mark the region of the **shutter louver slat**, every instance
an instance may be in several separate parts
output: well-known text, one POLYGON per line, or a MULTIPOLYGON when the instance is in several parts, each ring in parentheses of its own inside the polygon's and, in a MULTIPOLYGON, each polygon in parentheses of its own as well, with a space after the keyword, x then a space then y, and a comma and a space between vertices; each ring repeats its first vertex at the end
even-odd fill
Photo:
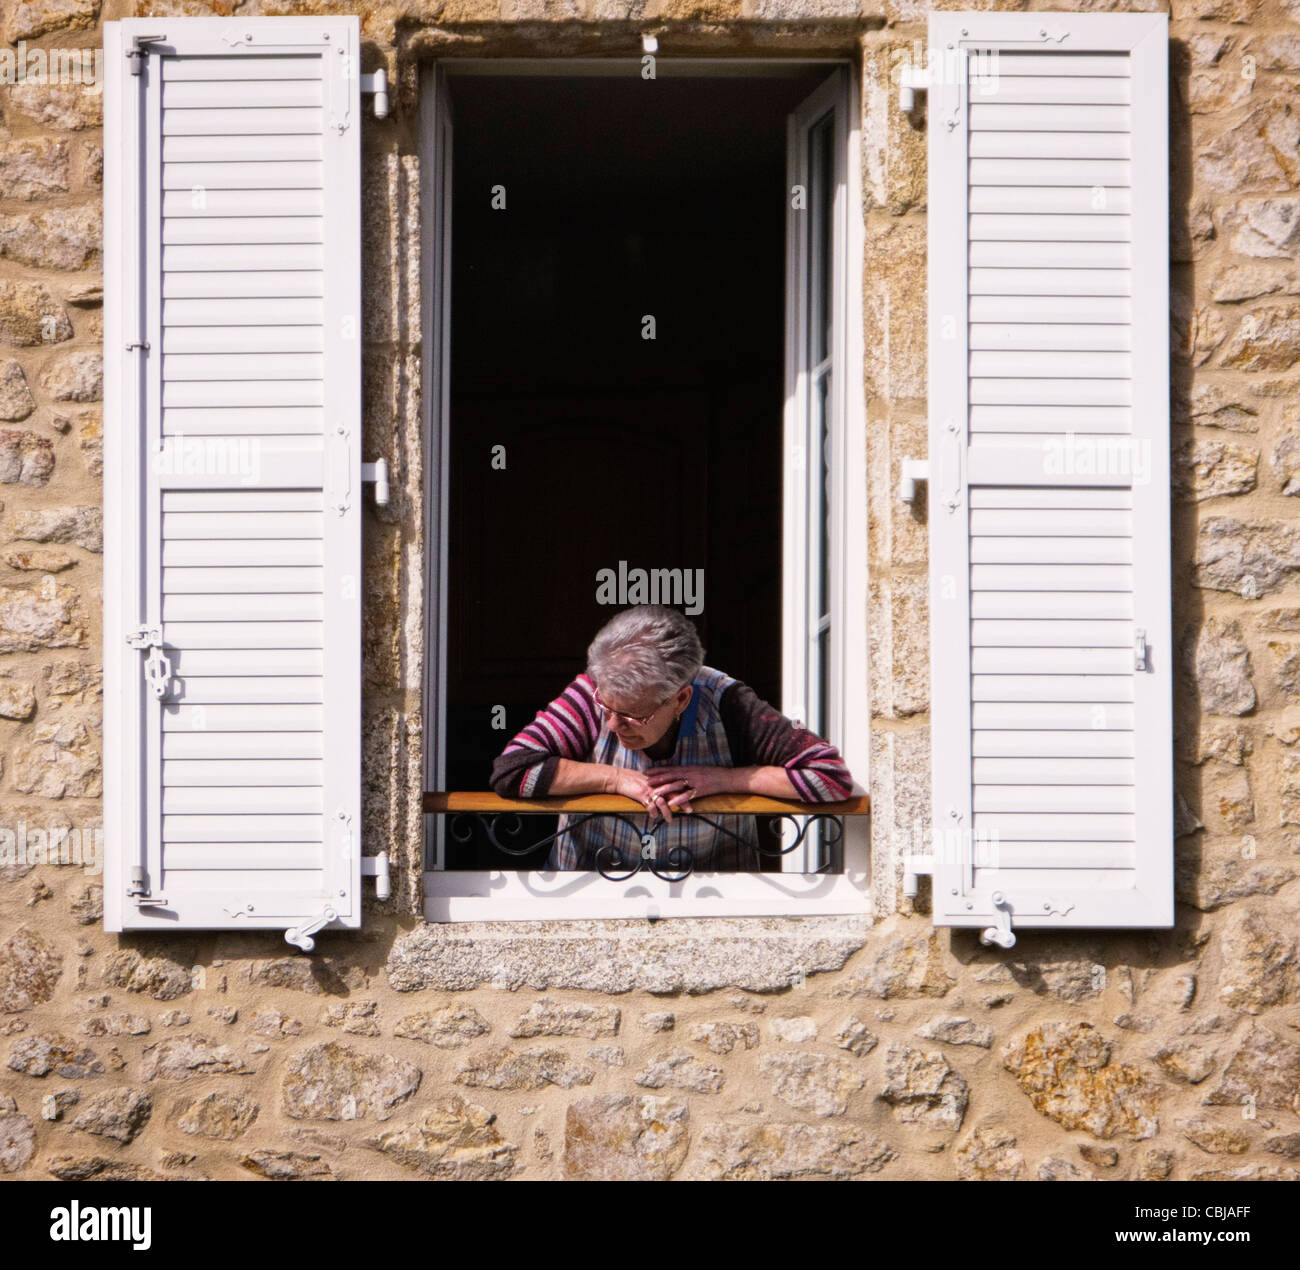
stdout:
POLYGON ((172 161, 163 179, 165 190, 191 191, 201 187, 201 181, 206 181, 208 190, 295 189, 320 190, 323 180, 323 165, 317 161, 281 162, 271 165, 263 163, 222 163, 219 168, 210 163, 180 163, 172 161))
POLYGON ((1057 15, 1068 36, 1045 47, 1039 19, 1026 14, 932 14, 930 47, 963 49, 970 57, 953 81, 931 85, 930 142, 931 651, 936 923, 979 926, 1005 943, 1007 926, 1166 925, 1172 920, 1167 423, 1165 73, 1166 18, 1141 15, 1057 15), (1155 650, 1154 665, 1139 671, 1135 651, 1140 628, 1155 650))
MULTIPOLYGON (((266 268, 320 271, 324 264, 324 254, 319 245, 312 243, 269 244, 253 242, 234 244, 166 245, 163 251, 163 266, 167 272, 220 271, 242 271, 266 268)), ((206 177, 207 171, 198 173, 200 178, 206 177)))
MULTIPOLYGON (((271 713, 259 705, 224 705, 203 706, 183 705, 172 707, 165 711, 162 723, 162 732, 190 733, 235 734, 269 732, 307 732, 321 738, 321 711, 317 705, 287 704, 271 713)), ((256 742, 256 737, 249 737, 250 745, 256 742)))
POLYGON ((1074 105, 1023 105, 983 104, 975 100, 969 108, 972 132, 1027 132, 1031 131, 1079 133, 1084 132, 1126 132, 1128 124, 1127 106, 1118 105, 1095 105, 1085 108, 1074 105))
POLYGON ((165 760, 163 767, 164 785, 196 787, 208 785, 223 787, 235 785, 264 785, 277 787, 304 786, 321 787, 324 770, 319 762, 282 760, 258 761, 236 759, 221 761, 178 760, 165 760))
POLYGON ((206 623, 173 620, 171 632, 177 646, 182 648, 215 650, 224 649, 245 650, 254 649, 269 653, 276 649, 321 649, 323 642, 322 623, 302 620, 280 620, 273 624, 260 624, 245 630, 245 624, 213 622, 206 623))
POLYGON ((164 77, 163 106, 165 111, 182 109, 213 110, 226 114, 231 111, 255 107, 262 108, 321 107, 324 103, 318 69, 314 65, 304 69, 310 72, 306 78, 299 80, 283 77, 290 64, 284 59, 263 58, 268 70, 280 69, 280 78, 268 80, 247 79, 240 88, 237 102, 232 102, 229 83, 215 76, 201 80, 186 81, 175 77, 175 66, 164 77))
POLYGON ((177 136, 164 140, 162 147, 162 162, 207 166, 215 164, 250 162, 267 163, 320 161, 323 157, 323 147, 319 136, 303 135, 285 135, 278 133, 270 135, 251 134, 243 136, 222 136, 218 138, 177 136))
POLYGON ((320 215, 239 217, 229 216, 185 217, 173 218, 164 213, 163 244, 246 244, 251 246, 281 243, 319 243, 321 239, 320 215))
MULTIPOLYGON (((164 84, 194 80, 217 85, 222 81, 243 81, 247 82, 308 80, 319 86, 321 79, 320 55, 312 54, 297 55, 260 55, 251 57, 194 55, 179 59, 164 68, 164 84)), ((228 104, 236 104, 245 100, 246 87, 239 85, 233 94, 218 98, 228 104)), ((228 30, 230 24, 222 24, 228 30)))
POLYGON ((1088 730, 1072 731, 1001 731, 985 725, 972 740, 973 754, 977 756, 1002 757, 1034 756, 1084 759, 1090 757, 1133 758, 1132 732, 1088 730))
POLYGON ((149 332, 141 400, 126 391, 134 363, 128 359, 115 387, 123 391, 113 450, 119 489, 136 491, 142 511, 135 524, 110 502, 122 523, 113 563, 126 580, 121 635, 106 628, 106 646, 127 701, 119 724, 140 753, 143 798, 133 807, 130 782, 119 782, 114 795, 124 827, 136 824, 149 904, 125 894, 136 859, 127 829, 113 884, 113 929, 299 927, 332 911, 335 926, 360 925, 360 565, 359 152, 357 127, 359 87, 337 54, 358 49, 357 18, 243 18, 236 41, 225 18, 167 19, 140 78, 122 74, 121 46, 157 19, 107 23, 120 66, 108 96, 124 154, 112 185, 126 220, 134 201, 143 227, 141 300, 119 282, 111 298, 117 323, 149 332), (143 685, 143 655, 113 646, 136 622, 160 628, 172 678, 161 702, 143 685))
POLYGON ((1060 783, 1064 784, 1103 785, 1113 784, 1131 788, 1134 777, 1134 763, 1121 759, 1075 756, 1064 757, 976 758, 973 765, 976 785, 1014 784, 1019 785, 1060 783))
POLYGON ((211 759, 320 759, 323 755, 323 742, 320 733, 286 732, 281 733, 235 734, 214 732, 196 733, 175 732, 164 734, 162 756, 164 760, 211 759))
POLYGON ((231 110, 167 109, 163 119, 163 135, 174 137, 195 136, 229 136, 232 130, 252 136, 263 134, 318 136, 323 124, 323 114, 319 109, 305 108, 296 109, 268 103, 259 108, 265 113, 258 114, 251 109, 231 110))

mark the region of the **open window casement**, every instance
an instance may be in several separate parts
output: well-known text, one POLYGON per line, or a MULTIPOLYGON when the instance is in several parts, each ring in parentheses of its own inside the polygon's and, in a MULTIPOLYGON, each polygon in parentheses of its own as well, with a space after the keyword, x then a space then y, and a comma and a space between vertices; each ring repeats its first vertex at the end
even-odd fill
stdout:
MULTIPOLYGON (((813 62, 762 63, 733 59, 683 59, 659 64, 660 79, 711 81, 721 103, 728 80, 769 79, 789 104, 783 128, 787 178, 785 243, 783 460, 784 498, 780 531, 784 565, 781 702, 783 712, 819 729, 840 747, 855 775, 865 781, 868 750, 865 674, 865 412, 861 399, 861 333, 853 299, 862 273, 862 227, 850 210, 859 203, 859 100, 856 80, 846 68, 813 62)), ((459 863, 452 829, 443 816, 429 816, 425 915, 431 921, 758 916, 863 913, 869 906, 867 816, 846 815, 842 837, 818 839, 816 825, 777 870, 695 872, 676 882, 645 868, 621 880, 590 870, 524 869, 497 855, 459 863)), ((431 740, 426 777, 430 791, 447 788, 449 718, 456 696, 451 613, 467 601, 448 584, 454 539, 451 500, 464 495, 449 479, 452 427, 449 379, 452 256, 468 238, 450 224, 453 161, 469 162, 453 145, 453 109, 481 145, 483 133, 467 83, 485 76, 553 76, 558 89, 579 76, 586 84, 640 80, 638 59, 454 59, 424 70, 421 89, 426 279, 425 349, 430 391, 424 395, 429 444, 427 540, 431 547, 427 718, 431 740)), ((755 552, 765 550, 772 524, 756 528, 755 552)), ((457 435, 472 438, 473 415, 466 411, 457 435)), ((473 337, 472 328, 458 344, 463 358, 473 337)), ((779 263, 779 238, 764 258, 779 263)), ((630 152, 643 141, 638 134, 624 140, 630 152)), ((694 125, 707 134, 711 126, 702 116, 694 125)))
MULTIPOLYGON (((854 469, 848 458, 850 422, 844 368, 850 364, 845 296, 847 287, 848 183, 846 175, 849 96, 843 67, 837 69, 787 117, 786 296, 790 310, 787 316, 784 409, 782 707, 785 713, 847 752, 850 743, 845 617, 851 606, 845 556, 854 469)), ((787 873, 813 872, 824 857, 823 835, 814 829, 804 847, 782 860, 787 873)))
POLYGON ((360 925, 360 441, 359 22, 354 17, 152 18, 105 23, 105 156, 105 909, 107 930, 279 928, 304 949, 316 929, 360 925))
POLYGON ((1015 928, 1168 926, 1172 923, 1172 761, 1168 438, 1167 21, 1164 15, 943 13, 931 16, 928 102, 929 212, 929 487, 934 851, 933 908, 936 925, 982 927, 985 941, 1011 946, 1015 928))

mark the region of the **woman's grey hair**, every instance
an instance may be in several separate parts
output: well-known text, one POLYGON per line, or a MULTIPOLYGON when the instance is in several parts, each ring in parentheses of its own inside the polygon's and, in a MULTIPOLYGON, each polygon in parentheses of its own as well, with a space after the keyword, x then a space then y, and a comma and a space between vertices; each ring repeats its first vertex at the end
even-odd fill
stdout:
POLYGON ((621 611, 602 627, 588 648, 587 672, 603 694, 625 700, 664 699, 693 680, 703 663, 704 651, 694 624, 679 611, 663 605, 641 605, 621 611))

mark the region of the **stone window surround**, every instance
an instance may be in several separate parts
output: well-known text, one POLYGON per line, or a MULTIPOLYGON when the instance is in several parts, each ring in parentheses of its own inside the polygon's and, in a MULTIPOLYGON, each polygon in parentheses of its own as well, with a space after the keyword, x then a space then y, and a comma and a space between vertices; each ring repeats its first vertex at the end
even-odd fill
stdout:
MULTIPOLYGON (((841 969, 850 955, 864 945, 873 921, 869 913, 830 916, 670 917, 655 919, 567 919, 497 922, 487 921, 425 922, 399 940, 389 964, 390 974, 410 987, 462 991, 478 987, 551 989, 572 988, 614 994, 635 990, 696 993, 738 988, 771 993, 801 985, 808 975, 841 969)), ((553 24, 523 32, 514 24, 487 24, 475 29, 476 40, 446 43, 430 28, 414 34, 404 51, 415 54, 413 74, 402 81, 419 95, 423 64, 455 50, 474 59, 526 55, 554 58, 584 55, 639 56, 642 32, 661 35, 659 58, 679 49, 696 56, 751 58, 767 49, 776 55, 843 58, 860 81, 862 67, 859 35, 884 25, 882 18, 775 23, 769 22, 676 23, 671 22, 572 24, 572 40, 558 47, 553 24)))
POLYGON ((413 103, 419 92, 419 71, 423 62, 456 56, 480 58, 527 56, 554 58, 587 56, 640 57, 642 35, 652 35, 659 39, 658 59, 678 56, 759 57, 832 57, 852 59, 861 70, 860 37, 885 28, 886 16, 853 14, 839 17, 720 19, 709 21, 663 18, 595 20, 472 22, 443 27, 434 23, 397 34, 395 49, 402 91, 413 103))
POLYGON ((873 922, 867 914, 826 917, 617 919, 493 922, 423 923, 397 936, 386 961, 389 984, 399 991, 467 992, 477 988, 563 990, 616 994, 638 991, 667 995, 705 993, 729 988, 765 994, 799 989, 810 975, 840 970, 866 942, 873 922))

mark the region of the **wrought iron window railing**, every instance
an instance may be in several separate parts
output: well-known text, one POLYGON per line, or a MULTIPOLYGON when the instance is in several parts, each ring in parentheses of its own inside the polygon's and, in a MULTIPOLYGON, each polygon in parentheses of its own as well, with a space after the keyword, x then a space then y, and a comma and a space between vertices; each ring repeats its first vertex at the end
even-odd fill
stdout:
MULTIPOLYGON (((623 796, 595 795, 533 799, 506 799, 489 792, 429 792, 424 795, 424 812, 447 817, 446 832, 454 842, 468 843, 477 829, 496 853, 508 860, 536 859, 538 853, 584 824, 602 819, 626 825, 640 845, 635 851, 612 841, 596 851, 595 870, 610 881, 626 881, 644 870, 668 882, 682 882, 695 870, 695 856, 683 847, 663 845, 662 839, 671 827, 661 817, 648 823, 644 806, 623 796), (565 818, 553 834, 538 836, 524 834, 524 817, 558 816, 565 818)), ((870 801, 865 795, 831 803, 812 803, 755 796, 726 794, 694 799, 692 813, 677 813, 673 819, 702 821, 725 839, 738 837, 714 817, 750 815, 766 824, 780 847, 751 846, 761 857, 776 861, 793 856, 813 840, 824 855, 833 855, 843 835, 843 817, 869 815, 870 801), (791 827, 782 835, 781 826, 791 827)), ((826 871, 826 864, 807 871, 826 871)))

